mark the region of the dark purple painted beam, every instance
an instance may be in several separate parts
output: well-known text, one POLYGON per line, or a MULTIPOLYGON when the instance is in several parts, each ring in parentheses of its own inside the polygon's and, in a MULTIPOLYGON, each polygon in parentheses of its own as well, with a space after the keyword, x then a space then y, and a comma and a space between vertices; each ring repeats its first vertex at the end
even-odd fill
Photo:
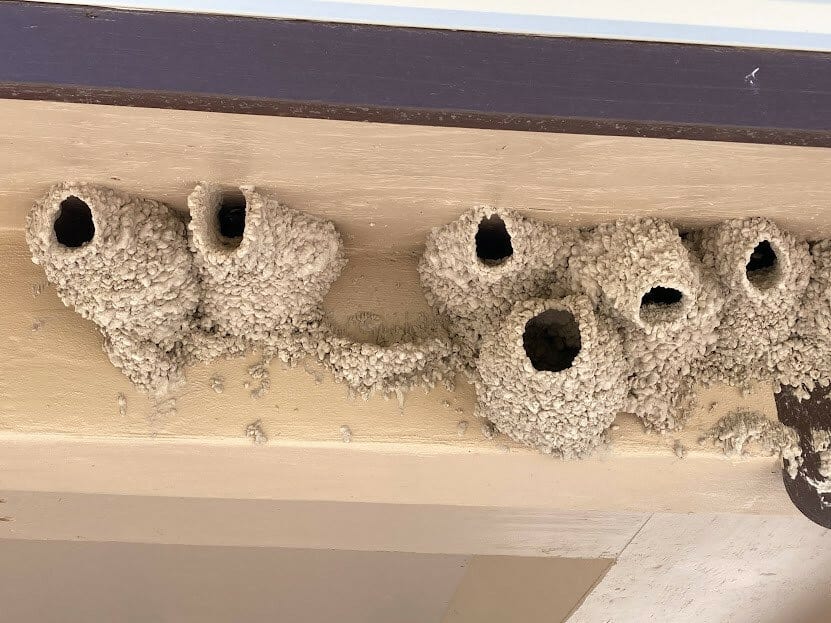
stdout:
POLYGON ((415 124, 773 143, 831 146, 831 55, 823 53, 480 33, 187 14, 98 9, 72 6, 0 1, 0 97, 22 98, 415 124))

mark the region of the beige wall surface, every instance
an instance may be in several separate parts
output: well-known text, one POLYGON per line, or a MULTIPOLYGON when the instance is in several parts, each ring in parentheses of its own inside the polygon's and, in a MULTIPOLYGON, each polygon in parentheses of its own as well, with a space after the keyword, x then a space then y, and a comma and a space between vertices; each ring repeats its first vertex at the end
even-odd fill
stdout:
POLYGON ((472 559, 441 623, 555 623, 566 621, 580 602, 604 576, 615 561, 604 559, 539 559, 493 556, 479 556, 472 559))
POLYGON ((393 553, 255 548, 142 545, 121 543, 88 543, 16 541, 0 541, 0 620, 11 623, 281 623, 438 623, 467 567, 466 557, 393 553))

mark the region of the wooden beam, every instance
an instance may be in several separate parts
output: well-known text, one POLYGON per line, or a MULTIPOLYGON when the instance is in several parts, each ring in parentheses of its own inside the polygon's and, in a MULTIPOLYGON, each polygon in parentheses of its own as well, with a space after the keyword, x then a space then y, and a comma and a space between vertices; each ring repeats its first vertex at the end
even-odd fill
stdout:
MULTIPOLYGON (((0 491, 0 517, 0 539, 127 542, 178 545, 291 548, 368 551, 393 551, 432 554, 476 554, 531 557, 616 558, 645 522, 646 516, 640 513, 577 512, 448 505, 401 504, 330 501, 299 501, 256 498, 184 497, 165 495, 124 495, 37 491, 0 491)), ((240 489, 236 495, 247 495, 240 489)))
POLYGON ((187 196, 200 179, 225 184, 253 184, 276 194, 286 204, 333 220, 342 233, 350 254, 404 254, 412 263, 432 227, 445 224, 476 204, 515 208, 532 217, 571 226, 584 226, 625 216, 667 217, 685 228, 700 227, 725 218, 759 216, 771 218, 800 236, 813 239, 831 235, 831 213, 827 208, 831 190, 831 149, 742 144, 414 126, 29 101, 0 100, 0 139, 6 147, 0 151, 0 228, 21 230, 30 204, 58 180, 73 179, 102 184, 163 201, 185 211, 187 196))
POLYGON ((479 202, 514 207, 541 219, 569 224, 585 224, 624 215, 662 215, 692 226, 730 215, 766 214, 803 235, 828 235, 831 219, 824 208, 831 184, 823 173, 831 163, 831 151, 823 149, 558 134, 505 133, 494 130, 436 128, 7 100, 0 102, 0 136, 11 148, 0 151, 0 291, 0 330, 6 341, 0 372, 0 488, 16 491, 200 498, 255 499, 537 509, 547 512, 651 513, 664 511, 793 514, 774 457, 729 460, 716 448, 698 446, 698 437, 719 418, 738 406, 777 417, 770 388, 761 386, 747 396, 720 387, 703 393, 689 429, 678 435, 646 435, 635 418, 619 417, 611 448, 591 461, 563 463, 545 458, 500 436, 486 439, 474 414, 473 389, 461 378, 456 391, 412 392, 401 407, 393 400, 350 401, 324 370, 310 361, 287 371, 272 363, 272 391, 256 401, 245 388, 247 366, 258 359, 220 361, 188 370, 188 387, 177 399, 175 412, 160 410, 137 393, 105 357, 95 328, 61 303, 29 256, 22 229, 27 209, 51 183, 69 177, 108 185, 184 208, 184 198, 197 180, 260 184, 294 207, 334 219, 346 240, 349 264, 323 304, 340 321, 357 312, 379 313, 388 324, 410 321, 426 308, 415 266, 427 231, 479 202), (259 419, 270 443, 252 448, 244 427, 259 419), (223 376, 226 390, 219 395, 210 388, 212 376, 223 376), (690 450, 682 460, 673 451, 676 440, 690 450), (352 444, 342 443, 341 425, 352 429, 352 444), (127 397, 126 415, 119 415, 117 394, 127 397))
POLYGON ((17 623, 59 623, 97 621, 168 621, 208 623, 286 621, 356 623, 438 623, 469 561, 465 557, 391 553, 306 550, 266 548, 205 547, 111 543, 0 541, 0 554, 5 564, 0 567, 0 601, 3 605, 3 619, 17 623))
MULTIPOLYGON (((236 438, 205 435, 190 439, 90 437, 86 436, 5 433, 0 440, 0 487, 4 490, 198 498, 327 501, 487 507, 552 511, 650 514, 654 512, 718 512, 792 516, 797 513, 781 485, 780 467, 772 456, 731 461, 712 450, 680 459, 673 454, 668 442, 640 433, 635 424, 619 433, 630 441, 615 450, 584 461, 558 461, 524 448, 508 447, 504 438, 493 443, 472 431, 467 443, 441 445, 432 440, 429 431, 409 443, 373 441, 370 422, 366 428, 356 428, 353 443, 272 439, 267 445, 253 447, 241 432, 236 438)), ((338 419, 314 413, 321 406, 318 397, 294 417, 309 419, 306 427, 325 433, 345 417, 352 419, 359 408, 333 396, 327 400, 338 419)), ((204 407, 182 413, 181 420, 200 419, 208 426, 214 418, 204 407)), ((407 423, 419 417, 420 410, 409 411, 403 426, 431 426, 429 421, 407 423)), ((375 437, 389 431, 376 424, 375 437)), ((289 387, 284 377, 272 383, 289 387)), ((224 417, 242 421, 230 411, 224 417)), ((44 411, 52 412, 45 400, 44 411)))

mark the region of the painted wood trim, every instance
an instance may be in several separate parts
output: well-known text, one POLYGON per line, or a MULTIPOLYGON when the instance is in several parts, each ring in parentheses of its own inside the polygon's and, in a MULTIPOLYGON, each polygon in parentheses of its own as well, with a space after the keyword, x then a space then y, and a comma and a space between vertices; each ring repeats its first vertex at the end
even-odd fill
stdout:
POLYGON ((124 10, 14 2, 0 3, 0 97, 64 101, 422 125, 693 139, 831 147, 831 55, 824 53, 533 36, 124 10))
POLYGON ((385 322, 399 323, 427 308, 415 268, 426 231, 479 202, 516 207, 538 219, 576 224, 634 214, 714 220, 727 214, 771 216, 800 232, 829 230, 823 210, 830 151, 774 146, 449 129, 37 102, 0 101, 0 137, 15 148, 0 152, 1 253, 0 308, 5 345, 0 373, 0 487, 7 490, 167 497, 328 501, 539 509, 548 512, 648 513, 658 511, 796 514, 783 489, 775 457, 728 460, 719 448, 697 445, 698 437, 720 417, 741 406, 775 417, 771 391, 763 386, 748 396, 715 388, 702 394, 690 428, 677 435, 646 435, 635 417, 619 417, 610 448, 591 461, 567 463, 544 457, 501 436, 486 439, 474 414, 473 389, 461 380, 456 391, 411 392, 402 409, 395 400, 349 401, 345 389, 311 361, 286 370, 272 363, 272 388, 262 400, 250 398, 247 367, 258 359, 220 361, 188 369, 188 389, 177 399, 176 414, 159 412, 107 361, 94 326, 63 305, 31 258, 21 229, 28 208, 50 183, 68 176, 112 186, 182 208, 194 179, 260 184, 291 206, 335 220, 347 244, 350 263, 323 303, 339 320, 366 311, 382 314, 385 322), (254 447, 244 435, 247 424, 260 419, 270 443, 254 447), (226 381, 223 395, 214 394, 209 380, 216 375, 226 381), (672 450, 676 439, 690 450, 686 460, 672 450), (343 444, 340 426, 352 429, 352 444, 343 444), (128 398, 123 416, 116 405, 119 392, 128 398), (470 426, 460 435, 459 421, 470 426))
POLYGON ((431 505, 569 512, 636 513, 668 512, 797 515, 781 484, 780 468, 773 457, 748 458, 731 462, 718 455, 697 455, 681 460, 670 454, 625 449, 612 458, 601 456, 581 461, 558 461, 534 452, 476 449, 425 443, 331 442, 275 442, 253 447, 247 439, 170 439, 156 438, 134 439, 75 437, 61 435, 4 433, 0 438, 0 490, 197 498, 359 502, 379 504, 431 505))
MULTIPOLYGON (((429 230, 452 220, 476 204, 516 209, 533 218, 569 226, 586 226, 627 216, 668 218, 684 229, 699 228, 727 218, 766 217, 807 240, 830 236, 831 150, 703 141, 687 141, 399 125, 34 101, 0 100, 0 143, 10 147, 0 151, 0 229, 22 230, 29 207, 56 181, 71 179, 101 184, 187 210, 186 198, 200 179, 229 185, 250 184, 277 195, 285 204, 334 221, 344 237, 351 266, 357 253, 407 253, 414 266, 429 230)), ((415 271, 411 273, 418 301, 424 301, 415 271)), ((22 235, 16 243, 31 264, 22 235)))
POLYGON ((331 501, 307 501, 176 497, 161 495, 82 494, 65 492, 0 491, 0 518, 0 539, 128 542, 173 545, 301 548, 326 550, 391 551, 430 554, 480 554, 501 556, 615 558, 643 525, 649 515, 637 513, 579 512, 408 504, 386 504, 331 501))

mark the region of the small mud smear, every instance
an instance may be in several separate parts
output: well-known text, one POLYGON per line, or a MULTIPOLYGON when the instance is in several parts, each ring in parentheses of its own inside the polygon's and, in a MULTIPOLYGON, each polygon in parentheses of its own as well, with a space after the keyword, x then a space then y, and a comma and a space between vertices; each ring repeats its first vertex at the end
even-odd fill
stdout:
POLYGON ((45 320, 38 318, 33 319, 31 327, 32 332, 37 332, 41 330, 46 324, 45 320))
POLYGON ((117 402, 118 412, 121 418, 126 417, 127 413, 127 401, 126 396, 122 393, 120 391, 117 395, 117 402))
POLYGON ((247 425, 245 429, 245 433, 246 437, 250 438, 254 444, 260 445, 268 442, 268 438, 263 429, 261 420, 259 419, 247 425))
POLYGON ((341 438, 344 443, 351 443, 352 439, 352 431, 348 425, 342 425, 339 430, 340 432, 341 438))
POLYGON ((224 391, 224 378, 220 376, 214 376, 209 380, 210 386, 213 391, 218 394, 222 394, 224 391))
POLYGON ((315 384, 319 385, 323 383, 324 379, 323 374, 319 371, 310 366, 308 362, 304 362, 303 366, 303 370, 309 375, 313 377, 315 384))
POLYGON ((727 456, 738 457, 751 454, 750 447, 754 446, 770 456, 778 455, 791 478, 795 478, 803 461, 798 433, 792 428, 770 419, 758 412, 736 410, 722 418, 698 440, 701 445, 711 442, 715 445, 720 445, 727 456))
POLYGON ((364 341, 377 341, 383 326, 383 318, 378 314, 367 311, 361 311, 349 316, 346 320, 346 331, 351 335, 356 335, 356 339, 364 341))
POLYGON ((164 419, 177 417, 177 402, 175 397, 160 397, 153 400, 153 405, 151 414, 149 419, 151 424, 155 424, 164 419))
POLYGON ((250 377, 256 381, 256 385, 252 388, 251 384, 247 383, 245 385, 246 388, 250 388, 250 396, 255 399, 259 399, 269 391, 271 385, 270 372, 268 368, 270 361, 264 358, 262 361, 249 367, 247 371, 250 377))

